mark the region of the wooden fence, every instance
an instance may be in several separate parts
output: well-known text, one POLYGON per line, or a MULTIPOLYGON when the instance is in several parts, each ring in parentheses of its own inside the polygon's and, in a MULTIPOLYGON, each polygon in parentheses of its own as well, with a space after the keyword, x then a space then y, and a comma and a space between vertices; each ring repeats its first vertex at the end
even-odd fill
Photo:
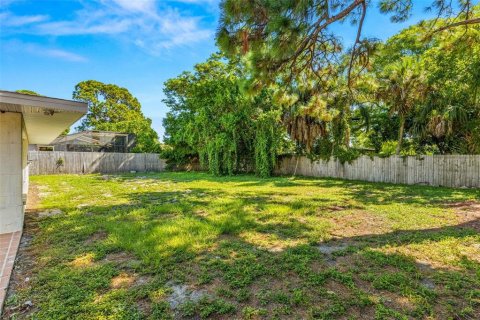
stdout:
MULTIPOLYGON (((455 187, 471 187, 480 188, 480 155, 436 155, 434 156, 414 156, 406 157, 394 156, 386 158, 362 156, 351 163, 342 164, 340 161, 332 159, 328 161, 312 161, 304 157, 287 157, 280 160, 276 169, 277 174, 291 175, 295 172, 299 175, 318 177, 327 177, 378 182, 455 187)), ((34 175, 68 173, 74 174, 91 173, 103 173, 161 171, 165 171, 166 163, 164 159, 160 159, 158 154, 113 153, 45 151, 29 151, 28 156, 30 174, 34 175)))
POLYGON ((61 174, 61 173, 70 174, 103 173, 108 173, 127 172, 134 171, 138 172, 155 171, 164 171, 166 165, 165 160, 159 158, 159 154, 133 153, 111 153, 89 152, 38 151, 29 151, 28 155, 30 175, 61 174))
POLYGON ((296 175, 320 177, 331 177, 352 180, 406 184, 411 184, 454 187, 480 187, 480 155, 435 155, 433 156, 411 156, 407 157, 393 156, 386 158, 362 156, 351 163, 341 164, 339 160, 319 161, 312 161, 304 157, 298 158, 298 163, 296 157, 288 157, 280 160, 275 173, 289 175, 294 173, 296 168, 296 175))

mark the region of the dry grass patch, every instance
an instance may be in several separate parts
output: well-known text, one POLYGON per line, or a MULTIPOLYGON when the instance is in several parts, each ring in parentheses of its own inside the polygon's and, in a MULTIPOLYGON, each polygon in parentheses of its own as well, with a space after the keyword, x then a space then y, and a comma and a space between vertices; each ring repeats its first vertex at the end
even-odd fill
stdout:
POLYGON ((361 211, 357 211, 339 214, 331 219, 333 227, 331 234, 335 237, 341 239, 341 238, 370 235, 381 234, 392 230, 391 224, 388 219, 378 214, 368 212, 363 210, 361 211))
POLYGON ((131 286, 136 282, 137 278, 137 276, 123 272, 111 279, 111 288, 117 289, 120 288, 127 288, 131 286))

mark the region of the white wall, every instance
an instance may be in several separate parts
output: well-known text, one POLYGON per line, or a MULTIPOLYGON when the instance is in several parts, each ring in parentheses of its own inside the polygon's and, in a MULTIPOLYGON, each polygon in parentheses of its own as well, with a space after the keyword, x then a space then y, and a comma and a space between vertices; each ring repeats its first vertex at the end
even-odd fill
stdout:
POLYGON ((23 216, 22 183, 23 185, 22 163, 26 163, 22 159, 22 115, 18 113, 5 112, 0 114, 0 234, 10 232, 21 230, 23 225, 23 216))

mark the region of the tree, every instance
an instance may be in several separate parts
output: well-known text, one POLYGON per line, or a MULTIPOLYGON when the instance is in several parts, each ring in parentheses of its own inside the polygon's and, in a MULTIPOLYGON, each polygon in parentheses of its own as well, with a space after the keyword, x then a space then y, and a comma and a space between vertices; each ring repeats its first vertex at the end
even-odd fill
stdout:
MULTIPOLYGON (((326 0, 248 1, 224 0, 221 4, 222 13, 217 34, 218 45, 231 58, 243 56, 252 73, 249 83, 254 88, 274 87, 278 89, 289 103, 283 104, 284 108, 282 118, 291 138, 297 142, 302 151, 313 155, 319 152, 326 156, 351 153, 350 118, 353 109, 364 102, 356 96, 358 89, 354 87, 363 86, 362 75, 369 72, 372 64, 372 59, 379 46, 376 40, 362 38, 362 28, 367 10, 372 10, 370 3, 364 0, 352 0, 330 1, 326 0), (351 49, 346 51, 337 35, 330 30, 331 25, 348 21, 357 25, 356 39, 351 49)), ((425 23, 429 28, 429 36, 440 34, 463 27, 475 26, 477 11, 470 1, 459 0, 458 3, 440 0, 432 3, 431 9, 435 10, 438 18, 425 23)), ((378 8, 382 13, 390 15, 393 22, 405 21, 410 15, 413 3, 409 0, 383 0, 378 3, 378 8)), ((404 123, 404 116, 399 116, 400 120, 404 123)), ((404 130, 404 124, 400 127, 404 130)))
MULTIPOLYGON (((371 3, 366 0, 298 0, 276 1, 267 0, 253 1, 223 0, 221 4, 221 13, 220 25, 217 35, 218 43, 221 49, 231 56, 248 53, 255 67, 257 77, 265 81, 274 81, 278 76, 283 76, 290 80, 295 80, 295 76, 309 70, 319 75, 336 63, 337 57, 343 53, 342 45, 339 37, 328 29, 332 24, 348 21, 357 26, 356 37, 350 53, 350 61, 348 71, 348 85, 351 85, 351 71, 355 63, 366 64, 372 48, 369 39, 362 38, 362 29, 367 10, 371 10, 371 3)), ((431 20, 431 32, 438 32, 462 26, 466 27, 480 23, 480 18, 476 17, 472 0, 449 1, 445 0, 434 0, 430 8, 436 12, 438 18, 445 18, 440 28, 435 27, 438 19, 431 20)), ((412 0, 382 0, 377 4, 380 12, 391 15, 392 22, 403 22, 410 16, 413 4, 412 0)))
POLYGON ((135 134, 136 138, 136 144, 133 152, 160 152, 160 145, 158 141, 158 136, 151 126, 151 119, 147 118, 143 115, 139 101, 126 89, 113 84, 105 84, 101 82, 93 80, 88 80, 77 84, 73 93, 73 100, 82 101, 88 103, 88 111, 77 130, 100 130, 122 132, 135 134))
POLYGON ((21 90, 16 90, 17 93, 25 94, 29 95, 40 96, 37 92, 31 90, 23 89, 19 89, 21 90))
MULTIPOLYGON (((313 156, 318 155, 319 150, 317 147, 319 143, 324 147, 320 153, 326 158, 336 154, 338 148, 350 146, 350 127, 349 122, 351 101, 347 93, 347 89, 341 71, 332 71, 332 76, 324 79, 318 78, 311 74, 297 79, 294 84, 289 85, 279 82, 276 97, 277 103, 283 107, 282 121, 290 137, 297 145, 297 151, 313 156)), ((343 66, 338 66, 339 70, 343 66)))
POLYGON ((166 154, 171 162, 181 163, 197 156, 202 166, 217 175, 230 174, 255 168, 256 173, 262 176, 269 176, 273 171, 281 140, 280 114, 273 104, 270 93, 266 89, 252 96, 242 90, 242 83, 246 80, 244 66, 237 61, 226 61, 223 56, 215 54, 205 62, 196 65, 193 72, 185 72, 176 78, 170 79, 165 83, 165 103, 170 109, 164 121, 165 131, 165 141, 171 148, 166 154))
MULTIPOLYGON (((428 23, 421 23, 403 30, 388 40, 377 53, 374 59, 377 71, 406 59, 413 59, 418 62, 414 64, 418 72, 422 72, 424 85, 429 88, 421 102, 417 104, 411 112, 409 134, 417 152, 424 152, 428 149, 432 152, 449 153, 480 153, 480 101, 478 95, 480 84, 480 25, 473 26, 468 28, 457 28, 430 35, 428 23)), ((439 21, 440 26, 444 21, 439 21)))
MULTIPOLYGON (((361 154, 377 155, 439 153, 480 153, 480 24, 472 23, 479 14, 480 7, 472 7, 468 1, 462 1, 457 18, 425 21, 402 31, 384 43, 370 40, 357 42, 350 52, 344 50, 335 35, 327 32, 328 24, 357 16, 361 20, 366 9, 360 1, 234 1, 224 0, 222 4, 223 14, 217 40, 226 53, 212 58, 166 83, 166 103, 170 110, 164 122, 170 159, 178 163, 196 157, 214 174, 229 174, 241 171, 242 164, 253 165, 258 174, 265 176, 272 172, 276 157, 288 144, 288 150, 314 158, 336 158, 343 162, 352 160, 361 154)), ((394 21, 400 21, 407 17, 411 9, 411 1, 386 0, 380 2, 381 12, 392 12, 394 21)), ((435 0, 439 16, 447 15, 449 3, 435 0)))
POLYGON ((441 153, 480 153, 480 99, 479 95, 480 87, 480 25, 466 29, 461 28, 436 35, 432 40, 436 45, 429 47, 421 55, 428 82, 431 88, 425 107, 417 112, 416 124, 420 143, 424 143, 430 139, 438 148, 441 153))
POLYGON ((390 112, 398 114, 399 120, 398 142, 395 153, 399 156, 402 145, 405 128, 405 120, 416 105, 422 102, 427 91, 426 81, 424 75, 418 66, 418 62, 411 58, 406 57, 391 64, 384 66, 379 76, 379 87, 377 91, 378 98, 382 100, 386 105, 390 107, 390 112))

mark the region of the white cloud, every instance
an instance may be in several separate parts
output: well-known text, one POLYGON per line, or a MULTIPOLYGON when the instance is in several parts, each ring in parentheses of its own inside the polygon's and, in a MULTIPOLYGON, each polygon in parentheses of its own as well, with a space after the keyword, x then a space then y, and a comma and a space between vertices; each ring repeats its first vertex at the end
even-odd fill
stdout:
POLYGON ((45 21, 49 19, 49 15, 26 15, 20 16, 14 15, 9 12, 2 12, 0 15, 1 24, 2 26, 13 27, 18 27, 45 21))
POLYGON ((12 52, 21 52, 39 56, 49 57, 72 62, 86 62, 89 60, 83 56, 69 51, 53 48, 45 47, 37 44, 31 43, 22 42, 22 41, 13 40, 9 41, 2 42, 2 50, 6 50, 12 52))
POLYGON ((177 46, 186 45, 202 41, 212 36, 213 30, 199 28, 199 19, 192 17, 183 17, 176 11, 170 11, 165 13, 161 18, 157 16, 154 20, 140 26, 141 32, 136 33, 135 43, 142 48, 152 54, 160 53, 164 49, 168 49, 177 46))
MULTIPOLYGON (((202 27, 201 18, 185 14, 165 4, 168 2, 158 3, 154 0, 99 0, 95 3, 82 2, 83 8, 75 12, 73 18, 69 20, 45 20, 49 17, 39 16, 31 16, 31 21, 29 25, 23 24, 24 28, 18 32, 42 35, 60 36, 83 35, 108 35, 138 46, 149 54, 158 55, 164 51, 177 46, 187 46, 211 38, 215 32, 211 29, 202 27)), ((9 26, 3 22, 0 22, 1 26, 9 26)), ((17 20, 19 26, 21 21, 17 20)))
POLYGON ((84 62, 88 61, 85 57, 72 52, 67 51, 58 49, 44 49, 41 54, 42 54, 49 57, 57 58, 68 61, 77 62, 84 62))
POLYGON ((36 29, 36 33, 47 35, 61 36, 76 35, 103 34, 117 34, 128 31, 130 25, 130 21, 120 20, 111 20, 104 22, 92 23, 84 22, 82 23, 76 20, 77 21, 62 21, 39 24, 36 29))
POLYGON ((112 0, 114 3, 123 8, 127 10, 133 11, 146 12, 150 12, 155 11, 155 0, 112 0))

